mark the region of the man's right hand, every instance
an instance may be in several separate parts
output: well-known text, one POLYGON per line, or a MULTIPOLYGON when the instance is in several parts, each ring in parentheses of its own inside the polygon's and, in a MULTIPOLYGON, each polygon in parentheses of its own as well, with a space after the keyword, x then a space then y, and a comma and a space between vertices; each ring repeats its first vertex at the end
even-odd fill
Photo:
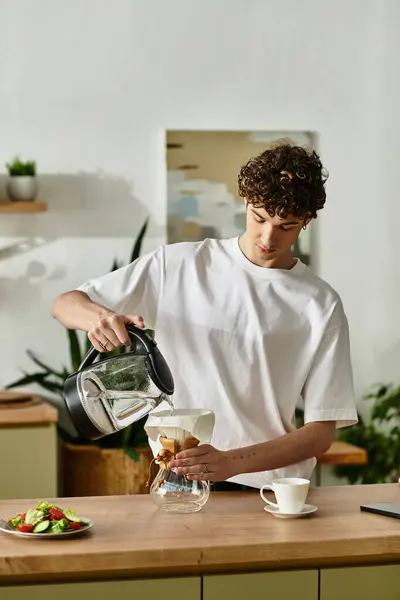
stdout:
POLYGON ((117 347, 130 344, 130 339, 125 325, 129 324, 133 324, 138 327, 143 328, 145 327, 142 316, 126 315, 121 315, 108 310, 101 317, 92 329, 88 333, 88 337, 93 346, 100 352, 109 352, 117 347))

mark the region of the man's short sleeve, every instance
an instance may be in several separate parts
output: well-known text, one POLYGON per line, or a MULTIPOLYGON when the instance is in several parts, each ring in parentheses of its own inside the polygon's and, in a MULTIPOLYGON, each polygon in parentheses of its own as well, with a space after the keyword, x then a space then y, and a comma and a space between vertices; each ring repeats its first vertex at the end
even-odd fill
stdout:
POLYGON ((342 303, 338 300, 320 343, 302 394, 304 402, 304 417, 305 423, 319 421, 336 421, 336 427, 339 428, 357 423, 358 417, 354 396, 353 379, 350 354, 349 332, 347 319, 343 310, 342 303))
POLYGON ((146 327, 155 328, 162 282, 162 268, 161 251, 157 250, 137 259, 128 265, 98 278, 86 282, 77 289, 86 293, 92 301, 105 306, 114 311, 121 314, 138 315, 143 317, 146 327))

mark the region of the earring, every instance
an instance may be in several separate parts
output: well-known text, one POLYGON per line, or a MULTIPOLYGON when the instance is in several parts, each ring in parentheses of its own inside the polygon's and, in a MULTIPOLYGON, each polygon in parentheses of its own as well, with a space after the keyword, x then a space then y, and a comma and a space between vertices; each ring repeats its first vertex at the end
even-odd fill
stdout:
POLYGON ((307 225, 303 225, 302 229, 305 230, 307 229, 307 225))

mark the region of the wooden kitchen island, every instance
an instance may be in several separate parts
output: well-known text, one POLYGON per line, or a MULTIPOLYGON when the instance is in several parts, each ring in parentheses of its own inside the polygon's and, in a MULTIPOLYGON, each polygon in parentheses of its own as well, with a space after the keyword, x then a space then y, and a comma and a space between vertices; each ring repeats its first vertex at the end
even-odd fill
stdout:
MULTIPOLYGON (((298 519, 277 519, 263 510, 264 504, 257 493, 213 493, 203 511, 190 515, 172 515, 159 512, 147 496, 129 496, 57 499, 56 503, 64 508, 73 507, 80 515, 94 519, 95 528, 79 537, 61 540, 29 540, 0 533, 0 600, 49 600, 110 599, 181 600, 244 600, 253 598, 281 600, 400 600, 400 520, 361 512, 359 504, 376 501, 400 502, 400 486, 396 484, 328 487, 310 490, 308 502, 317 505, 320 510, 310 517, 298 519)), ((0 516, 5 518, 32 506, 35 500, 0 501, 0 516)))

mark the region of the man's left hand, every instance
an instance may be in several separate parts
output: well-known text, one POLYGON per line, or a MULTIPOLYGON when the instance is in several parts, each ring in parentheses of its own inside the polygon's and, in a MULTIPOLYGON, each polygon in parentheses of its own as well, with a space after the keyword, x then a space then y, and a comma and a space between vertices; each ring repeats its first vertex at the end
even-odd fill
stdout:
POLYGON ((174 459, 168 464, 169 468, 174 469, 177 474, 184 475, 190 480, 200 480, 223 481, 233 476, 231 464, 228 453, 224 451, 219 450, 208 444, 204 444, 178 453, 174 459))

